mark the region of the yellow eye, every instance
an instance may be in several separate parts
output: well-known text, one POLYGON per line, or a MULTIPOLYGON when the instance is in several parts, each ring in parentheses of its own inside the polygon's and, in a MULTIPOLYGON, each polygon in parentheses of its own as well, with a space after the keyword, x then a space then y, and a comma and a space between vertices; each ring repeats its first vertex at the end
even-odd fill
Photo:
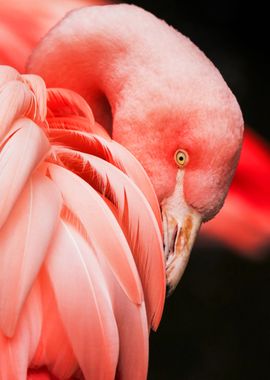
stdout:
POLYGON ((178 166, 182 168, 183 167, 187 164, 188 160, 188 156, 187 152, 181 149, 179 150, 177 150, 174 157, 175 157, 175 160, 178 166))

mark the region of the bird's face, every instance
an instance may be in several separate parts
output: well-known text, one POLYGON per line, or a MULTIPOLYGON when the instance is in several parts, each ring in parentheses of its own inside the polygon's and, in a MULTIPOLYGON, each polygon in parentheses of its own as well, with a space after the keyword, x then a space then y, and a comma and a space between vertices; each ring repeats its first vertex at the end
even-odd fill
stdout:
POLYGON ((184 271, 188 261, 190 252, 202 222, 211 219, 221 209, 237 164, 241 147, 243 123, 241 113, 235 101, 229 113, 227 108, 217 110, 217 114, 212 117, 206 114, 195 111, 183 118, 183 112, 167 112, 165 116, 160 118, 161 112, 148 117, 148 120, 154 121, 155 127, 144 128, 140 141, 126 140, 124 143, 142 163, 152 181, 160 203, 163 221, 164 245, 164 250, 166 262, 167 290, 169 294, 175 289, 184 271))
POLYGON ((164 239, 164 246, 166 262, 167 288, 168 294, 173 291, 178 283, 184 271, 188 261, 190 252, 202 222, 212 219, 222 206, 234 173, 240 153, 242 138, 242 117, 237 104, 234 112, 227 113, 219 110, 218 117, 212 117, 195 112, 184 119, 181 114, 181 127, 177 135, 177 130, 174 119, 173 124, 167 119, 167 133, 163 134, 163 148, 164 156, 157 159, 157 165, 151 168, 150 175, 159 198, 162 212, 164 239), (163 185, 160 184, 163 176, 163 185))
POLYGON ((167 177, 170 177, 168 188, 163 187, 160 194, 154 179, 158 177, 157 173, 152 177, 160 200, 163 222, 164 246, 166 262, 167 288, 168 293, 172 292, 178 283, 186 267, 193 244, 202 222, 212 219, 222 206, 234 173, 240 153, 242 133, 230 133, 226 136, 217 134, 212 131, 211 135, 198 132, 198 128, 188 127, 189 133, 184 133, 179 140, 172 144, 172 149, 168 149, 169 153, 165 159, 167 170, 167 177))

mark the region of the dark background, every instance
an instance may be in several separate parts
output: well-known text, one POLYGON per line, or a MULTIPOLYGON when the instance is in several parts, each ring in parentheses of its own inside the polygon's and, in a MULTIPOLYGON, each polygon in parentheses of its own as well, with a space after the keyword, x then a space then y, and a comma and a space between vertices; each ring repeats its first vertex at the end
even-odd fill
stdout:
MULTIPOLYGON (((193 250, 190 262, 182 280, 175 293, 167 302, 163 319, 157 333, 151 335, 149 380, 251 380, 270 379, 270 304, 269 300, 270 288, 270 259, 252 260, 243 258, 221 246, 210 244, 204 246, 198 242, 193 250)), ((268 31, 269 27, 268 12, 260 2, 242 3, 235 1, 215 1, 205 0, 199 4, 185 1, 132 1, 162 18, 186 35, 206 53, 219 69, 240 103, 246 123, 266 139, 268 138, 270 101, 269 90, 269 50, 268 31)))

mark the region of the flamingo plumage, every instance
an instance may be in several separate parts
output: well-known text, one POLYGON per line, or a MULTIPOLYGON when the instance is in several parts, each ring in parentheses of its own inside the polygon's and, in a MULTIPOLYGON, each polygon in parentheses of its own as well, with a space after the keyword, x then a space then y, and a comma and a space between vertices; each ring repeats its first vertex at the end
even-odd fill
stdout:
POLYGON ((1 124, 0 185, 1 202, 0 261, 0 347, 3 363, 0 368, 1 378, 14 380, 51 378, 120 379, 145 379, 147 375, 149 328, 157 329, 163 310, 166 284, 169 292, 175 288, 185 268, 192 245, 201 222, 212 218, 221 208, 239 157, 243 130, 243 120, 238 104, 219 73, 205 56, 188 39, 148 13, 134 6, 117 5, 84 8, 69 15, 47 35, 31 56, 27 75, 21 75, 12 67, 1 67, 0 120, 1 124))
MULTIPOLYGON (((218 241, 246 257, 259 258, 266 253, 269 243, 268 213, 269 207, 269 197, 267 193, 262 197, 266 190, 265 179, 268 175, 269 149, 264 141, 255 135, 251 128, 246 126, 241 156, 228 197, 218 217, 203 225, 200 231, 203 240, 206 236, 210 242, 214 240, 218 241), (260 166, 260 173, 256 170, 260 166), (250 198, 250 189, 253 193, 250 198), (256 223, 249 222, 255 219, 256 223), (256 187, 253 183, 255 177, 256 187), (241 209, 241 213, 235 211, 241 209)), ((0 0, 1 7, 0 16, 0 64, 10 65, 24 73, 27 59, 33 49, 50 28, 64 16, 66 12, 90 4, 96 4, 109 3, 109 1, 95 0, 62 0, 45 2, 38 0, 27 0, 27 8, 25 2, 19 2, 15 0, 11 0, 7 3, 0 0), (22 27, 27 24, 27 28, 22 27)))

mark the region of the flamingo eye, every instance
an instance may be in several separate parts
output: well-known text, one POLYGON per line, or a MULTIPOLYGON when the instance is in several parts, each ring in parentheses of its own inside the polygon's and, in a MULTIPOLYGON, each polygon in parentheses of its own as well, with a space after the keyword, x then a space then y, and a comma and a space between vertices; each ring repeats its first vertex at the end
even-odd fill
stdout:
POLYGON ((175 152, 175 157, 174 155, 175 161, 179 167, 183 168, 187 163, 188 161, 188 156, 187 152, 181 149, 175 152))

